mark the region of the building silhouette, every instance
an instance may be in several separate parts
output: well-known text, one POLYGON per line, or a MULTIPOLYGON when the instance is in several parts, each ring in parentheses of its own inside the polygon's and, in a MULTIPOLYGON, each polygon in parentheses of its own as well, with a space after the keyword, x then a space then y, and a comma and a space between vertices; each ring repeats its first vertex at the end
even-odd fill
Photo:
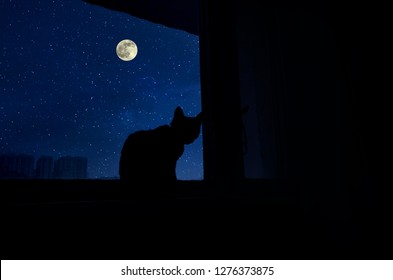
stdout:
POLYGON ((36 168, 35 172, 36 178, 52 178, 53 176, 53 171, 54 161, 52 157, 46 156, 42 156, 37 160, 36 164, 36 168))
POLYGON ((87 177, 87 158, 83 157, 77 157, 65 156, 57 159, 54 163, 54 178, 71 179, 86 179, 87 177))
POLYGON ((87 179, 87 158, 83 157, 77 157, 67 156, 61 157, 56 160, 49 156, 40 156, 35 164, 35 156, 23 154, 0 154, 0 178, 8 178, 12 179, 29 178, 47 179, 51 178, 64 179, 87 179))
POLYGON ((0 156, 0 178, 29 178, 33 177, 34 171, 34 157, 30 155, 20 154, 4 154, 0 156))

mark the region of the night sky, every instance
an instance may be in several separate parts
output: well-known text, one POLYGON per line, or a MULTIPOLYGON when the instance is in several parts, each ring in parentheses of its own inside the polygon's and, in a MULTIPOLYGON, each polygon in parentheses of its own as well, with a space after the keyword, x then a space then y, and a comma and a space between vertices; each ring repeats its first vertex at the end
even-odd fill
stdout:
MULTIPOLYGON (((117 177, 121 148, 129 133, 143 129, 152 129, 160 125, 169 124, 177 104, 182 107, 186 115, 193 116, 201 112, 199 53, 199 38, 184 31, 172 29, 121 13, 75 0, 57 1, 23 1, 1 0, 0 19, 1 23, 0 42, 2 53, 0 60, 0 154, 9 153, 34 155, 36 160, 42 155, 57 157, 66 155, 88 157, 88 178, 117 177), (134 60, 126 62, 119 59, 115 51, 117 43, 123 39, 131 39, 138 45, 138 55, 134 60)), ((185 151, 177 166, 177 179, 203 179, 202 135, 194 143, 185 147, 185 151)))

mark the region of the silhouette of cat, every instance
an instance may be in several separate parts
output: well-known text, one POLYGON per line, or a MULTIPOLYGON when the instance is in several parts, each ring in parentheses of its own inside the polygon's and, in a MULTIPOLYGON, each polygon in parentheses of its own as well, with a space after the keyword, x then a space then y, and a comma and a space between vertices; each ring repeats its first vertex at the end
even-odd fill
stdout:
POLYGON ((185 116, 183 111, 179 106, 175 109, 173 119, 169 125, 160 126, 152 130, 143 130, 135 132, 129 135, 122 148, 119 169, 120 180, 124 182, 147 182, 151 181, 160 182, 174 182, 177 180, 176 173, 176 165, 177 161, 184 152, 184 145, 193 143, 199 137, 202 118, 202 112, 195 117, 189 117, 185 116))

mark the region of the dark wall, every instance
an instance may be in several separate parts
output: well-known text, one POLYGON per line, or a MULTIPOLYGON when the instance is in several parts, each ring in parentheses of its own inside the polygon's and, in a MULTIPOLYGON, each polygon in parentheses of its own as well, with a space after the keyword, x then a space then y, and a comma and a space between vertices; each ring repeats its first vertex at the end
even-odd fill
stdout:
MULTIPOLYGON (((243 116, 249 149, 244 157, 244 171, 246 177, 286 179, 299 182, 299 194, 305 211, 311 215, 319 212, 326 223, 347 222, 350 217, 365 215, 359 209, 365 207, 365 212, 377 214, 377 220, 389 210, 379 204, 385 190, 377 182, 381 164, 376 156, 380 150, 383 154, 384 147, 380 139, 380 132, 376 125, 381 123, 378 108, 381 104, 377 91, 380 66, 375 63, 380 47, 377 32, 384 30, 377 24, 375 10, 316 8, 266 8, 250 1, 241 1, 233 7, 233 19, 222 25, 225 31, 216 31, 217 37, 228 36, 221 41, 228 43, 232 40, 237 49, 235 55, 231 56, 224 51, 211 60, 237 59, 238 71, 223 66, 224 76, 232 77, 237 74, 237 81, 228 78, 226 87, 233 89, 225 93, 230 101, 238 98, 235 88, 239 88, 241 104, 237 107, 249 105, 251 110, 243 116)), ((213 107, 218 114, 227 112, 219 106, 213 107)), ((213 83, 224 83, 224 78, 214 79, 213 83)), ((216 21, 220 21, 217 16, 224 11, 217 11, 216 21)), ((213 93, 213 99, 220 95, 213 93)))
POLYGON ((358 144, 359 136, 352 122, 353 112, 351 101, 351 93, 348 89, 345 74, 340 58, 340 49, 331 24, 329 11, 322 9, 306 9, 258 8, 257 6, 239 5, 237 28, 239 47, 241 94, 243 102, 250 104, 256 113, 256 118, 246 118, 246 125, 252 128, 252 122, 257 122, 259 130, 249 130, 250 137, 259 138, 259 153, 262 159, 263 172, 260 173, 265 177, 311 178, 325 177, 343 179, 349 176, 359 176, 360 163, 358 144))

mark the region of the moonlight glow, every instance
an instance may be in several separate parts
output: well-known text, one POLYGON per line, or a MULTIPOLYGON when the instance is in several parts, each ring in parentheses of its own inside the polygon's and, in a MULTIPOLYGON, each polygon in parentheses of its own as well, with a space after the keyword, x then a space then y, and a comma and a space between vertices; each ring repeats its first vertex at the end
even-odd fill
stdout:
POLYGON ((128 39, 123 39, 125 40, 120 41, 117 46, 116 48, 116 52, 119 58, 123 60, 124 61, 128 61, 133 60, 136 56, 138 51, 137 46, 133 41, 128 39))

